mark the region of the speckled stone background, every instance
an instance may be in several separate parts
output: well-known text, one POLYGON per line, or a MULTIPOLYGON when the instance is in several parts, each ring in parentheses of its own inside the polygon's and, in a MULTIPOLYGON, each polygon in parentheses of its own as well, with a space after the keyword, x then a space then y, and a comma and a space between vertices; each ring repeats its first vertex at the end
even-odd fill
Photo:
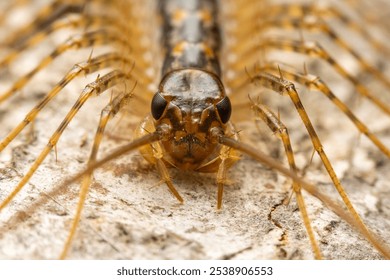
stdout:
MULTIPOLYGON (((213 174, 185 173, 171 169, 174 184, 185 200, 183 205, 179 204, 160 181, 157 171, 135 152, 108 164, 97 172, 86 203, 82 220, 68 257, 72 259, 309 259, 313 256, 294 196, 288 205, 281 203, 291 195, 290 181, 246 156, 229 171, 230 184, 225 188, 223 209, 217 212, 215 178, 213 174)), ((64 134, 57 146, 57 159, 53 150, 25 188, 0 215, 0 259, 36 259, 57 258, 65 241, 78 198, 78 184, 60 189, 56 188, 61 182, 85 166, 101 110, 109 99, 109 94, 89 101, 64 134)), ((354 204, 368 226, 385 240, 390 240, 390 161, 353 127, 347 118, 336 110, 329 100, 298 85, 306 107, 317 129, 326 151, 354 204)), ((97 76, 93 75, 79 79, 67 87, 54 102, 44 110, 33 126, 27 128, 0 156, 0 198, 4 198, 25 172, 85 85, 97 76)), ((315 199, 305 194, 314 230, 325 258, 336 259, 376 259, 381 257, 363 237, 315 199)), ((27 87, 8 103, 0 104, 0 138, 4 137, 61 77, 70 67, 66 55, 38 75, 27 87)), ((324 78, 370 128, 390 148, 390 122, 388 117, 354 94, 348 83, 319 63, 309 63, 309 69, 324 78)), ((312 150, 309 140, 292 105, 275 107, 290 129, 298 166, 305 169, 306 178, 337 199, 317 155, 309 165, 312 150)), ((253 116, 248 115, 247 122, 239 124, 243 141, 256 144, 256 148, 267 152, 279 160, 284 161, 283 149, 278 139, 262 125, 254 126, 253 116)), ((137 120, 130 112, 116 117, 109 128, 101 151, 102 155, 131 139, 137 120)), ((5 90, 13 79, 40 56, 46 54, 58 40, 54 38, 30 53, 0 76, 0 90, 5 90)), ((389 100, 389 93, 375 83, 366 82, 369 87, 389 100)), ((81 62, 88 57, 90 50, 78 53, 70 52, 67 56, 77 56, 81 62)), ((339 52, 336 57, 346 65, 350 62, 339 52)), ((272 98, 288 99, 272 93, 272 98)), ((359 76, 359 71, 351 67, 353 72, 359 76)), ((249 87, 255 95, 259 90, 249 87)))

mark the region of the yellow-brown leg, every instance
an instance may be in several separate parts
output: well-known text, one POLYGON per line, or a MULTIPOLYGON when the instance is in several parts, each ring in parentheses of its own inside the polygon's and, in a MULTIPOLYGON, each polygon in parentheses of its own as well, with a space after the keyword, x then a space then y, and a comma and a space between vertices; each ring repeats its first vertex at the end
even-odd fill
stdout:
POLYGON ((245 12, 245 16, 237 15, 233 12, 235 16, 235 20, 239 22, 236 28, 232 28, 229 32, 230 36, 239 42, 243 41, 245 43, 235 44, 228 49, 234 52, 238 58, 229 63, 229 69, 236 69, 236 76, 232 79, 227 78, 227 82, 229 87, 242 94, 246 95, 245 90, 241 90, 247 82, 247 76, 244 70, 255 61, 263 59, 266 49, 276 49, 299 53, 325 60, 342 76, 348 80, 355 86, 358 93, 364 96, 379 107, 385 113, 390 114, 390 109, 387 103, 376 96, 357 78, 352 75, 327 52, 319 43, 300 40, 294 40, 282 38, 268 38, 267 35, 261 36, 255 40, 248 40, 247 37, 252 38, 254 34, 260 34, 270 28, 278 30, 291 29, 309 31, 316 31, 325 36, 353 56, 361 69, 383 83, 386 87, 390 88, 390 80, 379 70, 374 67, 359 54, 328 25, 321 17, 332 17, 341 16, 341 22, 347 27, 355 31, 369 43, 377 47, 378 51, 384 52, 389 49, 379 43, 369 36, 366 36, 367 31, 364 27, 360 27, 348 18, 343 12, 331 7, 320 8, 313 4, 273 4, 262 8, 249 10, 245 12), (240 30, 246 30, 249 34, 243 34, 240 30))
MULTIPOLYGON (((297 173, 297 169, 294 158, 294 153, 292 149, 291 143, 287 128, 271 110, 265 106, 261 104, 253 104, 252 107, 254 111, 256 116, 262 120, 282 141, 291 171, 297 173)), ((321 259, 321 252, 315 237, 307 211, 303 196, 302 197, 301 189, 300 185, 294 181, 292 185, 302 217, 303 221, 305 227, 310 240, 313 251, 316 259, 321 259)))
MULTIPOLYGON (((359 60, 362 58, 353 50, 351 46, 338 35, 327 23, 328 20, 336 20, 341 23, 343 27, 355 32, 363 38, 376 50, 386 55, 390 55, 390 48, 382 42, 374 38, 371 33, 368 32, 367 28, 360 23, 351 19, 345 12, 338 7, 330 5, 325 7, 314 3, 303 3, 299 4, 279 4, 273 5, 268 9, 260 11, 257 16, 261 15, 262 19, 258 26, 262 30, 270 28, 276 28, 297 30, 318 31, 329 37, 337 44, 348 51, 359 60)), ((377 75, 382 76, 376 69, 372 69, 377 75)))
POLYGON ((63 132, 66 128, 70 122, 80 109, 87 100, 94 95, 98 95, 108 89, 116 85, 116 84, 130 80, 130 75, 118 70, 114 70, 101 77, 98 77, 95 82, 93 82, 87 85, 76 102, 75 103, 62 122, 54 133, 50 138, 45 148, 41 152, 28 171, 21 180, 11 193, 1 202, 0 207, 0 211, 14 198, 28 181, 35 172, 52 149, 57 143, 63 132))
POLYGON ((58 19, 44 29, 35 32, 27 39, 22 43, 12 48, 5 56, 0 62, 0 68, 3 68, 7 66, 17 59, 22 52, 35 46, 42 42, 44 39, 49 37, 53 33, 63 29, 71 29, 71 30, 80 28, 89 29, 93 29, 97 27, 106 26, 115 26, 119 25, 117 21, 115 21, 115 17, 111 17, 104 15, 98 17, 91 15, 86 14, 82 17, 58 19))
POLYGON ((34 120, 42 109, 64 88, 66 87, 66 85, 77 77, 83 74, 85 75, 90 74, 102 69, 110 67, 117 67, 130 68, 131 62, 122 56, 116 53, 111 53, 96 57, 85 62, 74 65, 72 68, 56 86, 42 99, 40 103, 35 106, 25 117, 24 120, 17 125, 0 143, 0 152, 29 124, 34 121, 34 120))
MULTIPOLYGON (((261 42, 260 48, 265 48, 280 49, 299 53, 306 54, 310 56, 314 56, 322 59, 329 63, 336 71, 346 79, 350 81, 356 88, 357 92, 369 100, 377 106, 384 112, 387 114, 390 114, 390 108, 387 104, 371 93, 371 91, 361 82, 350 74, 331 56, 321 46, 321 45, 315 42, 287 40, 277 39, 268 39, 262 43, 261 42)), ((364 66, 363 62, 361 65, 364 66)))
MULTIPOLYGON (((151 163, 155 165, 160 175, 161 179, 167 186, 170 191, 181 204, 184 200, 174 186, 167 167, 165 161, 163 160, 164 152, 160 144, 161 143, 150 143, 150 144, 140 149, 140 153, 151 163)), ((148 115, 141 123, 137 129, 135 134, 137 138, 141 138, 156 132, 154 124, 152 118, 151 120, 151 115, 148 115)))
MULTIPOLYGON (((390 259, 390 251, 388 247, 375 233, 370 231, 365 227, 362 228, 361 223, 353 217, 350 213, 345 211, 343 205, 341 205, 320 191, 316 187, 300 177, 294 172, 286 168, 272 158, 269 157, 260 151, 256 150, 254 147, 225 136, 220 136, 218 142, 235 150, 239 151, 253 158, 260 163, 271 168, 292 179, 296 182, 311 195, 317 198, 325 204, 330 209, 345 221, 346 221, 363 235, 385 258, 390 259)), ((107 160, 102 160, 100 164, 104 164, 107 160)), ((80 177, 74 177, 73 180, 75 180, 80 177)))
POLYGON ((38 32, 43 29, 47 26, 51 25, 56 20, 64 17, 71 13, 82 13, 85 3, 82 3, 82 1, 68 1, 58 0, 48 5, 43 7, 37 14, 34 21, 30 23, 25 25, 18 30, 9 35, 2 43, 3 46, 6 46, 11 48, 16 47, 21 44, 25 41, 32 35, 38 32))
MULTIPOLYGON (((96 162, 97 154, 99 150, 100 144, 103 138, 105 129, 107 124, 110 119, 116 115, 119 111, 128 101, 131 98, 132 90, 129 92, 121 94, 116 97, 102 110, 100 119, 97 130, 95 135, 93 144, 90 156, 86 167, 90 167, 96 162)), ((76 211, 72 221, 71 227, 66 241, 60 256, 60 260, 65 258, 71 246, 72 241, 78 227, 79 221, 80 223, 81 214, 88 192, 91 181, 92 172, 85 174, 82 181, 79 194, 79 198, 76 211)))
POLYGON ((380 248, 381 247, 377 240, 368 229, 355 209, 346 193, 344 188, 341 184, 326 154, 314 128, 300 100, 298 93, 295 88, 294 84, 286 80, 282 77, 278 77, 269 73, 261 73, 253 77, 253 81, 257 84, 263 86, 281 94, 285 94, 289 96, 305 126, 310 137, 314 148, 318 154, 328 174, 346 207, 353 217, 361 231, 372 244, 375 244, 375 247, 380 248))
MULTIPOLYGON (((229 169, 233 164, 233 163, 239 159, 238 154, 234 150, 229 147, 223 146, 221 149, 219 156, 220 162, 218 168, 216 179, 218 192, 217 193, 217 209, 221 209, 222 205, 224 186, 226 183, 227 179, 227 172, 229 169)), ((237 140, 237 134, 235 134, 233 138, 237 140)))
MULTIPOLYGON (((234 35, 237 40, 247 42, 247 38, 253 35, 253 31, 262 32, 267 31, 267 29, 289 29, 298 30, 319 31, 333 38, 336 34, 325 22, 329 20, 336 20, 341 23, 344 27, 359 34, 363 38, 375 49, 390 56, 390 48, 383 42, 377 40, 367 30, 367 28, 360 23, 353 20, 342 9, 345 7, 338 7, 330 5, 324 6, 317 3, 276 3, 266 6, 267 4, 261 3, 262 7, 254 8, 253 5, 247 5, 242 12, 245 16, 239 26, 243 31, 234 35), (247 26, 253 26, 253 28, 247 28, 247 26), (305 18, 310 20, 305 20, 305 18)), ((339 36, 336 36, 336 43, 343 47, 347 44, 341 40, 339 36)), ((347 49, 353 49, 348 46, 347 49)), ((237 47, 242 48, 242 46, 237 47)))
MULTIPOLYGON (((36 19, 36 21, 26 26, 27 30, 22 29, 13 33, 12 37, 17 38, 20 42, 11 47, 11 49, 0 62, 0 68, 7 66, 12 62, 25 50, 31 48, 50 36, 53 33, 62 29, 78 30, 84 32, 87 30, 90 32, 97 29, 103 29, 109 27, 115 28, 116 31, 122 33, 122 38, 130 35, 137 36, 136 30, 133 26, 129 26, 126 21, 122 19, 123 10, 120 5, 121 4, 113 1, 113 4, 104 8, 104 13, 96 14, 95 10, 86 8, 84 10, 85 3, 71 4, 53 4, 52 6, 44 8, 50 10, 57 6, 60 11, 54 12, 57 16, 49 19, 44 17, 36 19), (78 17, 74 17, 76 13, 78 17)), ((100 4, 94 2, 92 4, 100 4)), ((42 14, 46 16, 46 12, 42 14)), ((128 13, 131 11, 125 11, 128 13)))
POLYGON ((368 127, 349 109, 347 105, 338 98, 327 85, 327 84, 318 77, 311 75, 307 73, 299 73, 295 71, 291 70, 287 70, 283 68, 279 68, 279 66, 274 64, 270 64, 265 66, 258 70, 262 72, 265 71, 273 71, 274 74, 280 71, 284 77, 292 81, 305 85, 310 89, 321 92, 323 94, 341 111, 347 116, 361 133, 367 136, 368 139, 381 151, 388 157, 390 158, 390 151, 388 147, 386 147, 378 137, 370 131, 368 127))
MULTIPOLYGON (((289 20, 281 22, 276 22, 273 24, 281 24, 279 25, 297 29, 317 30, 329 37, 329 38, 355 58, 357 62, 363 71, 372 75, 381 82, 388 88, 390 88, 390 80, 384 76, 382 72, 374 67, 369 63, 358 53, 345 41, 340 38, 330 27, 326 23, 319 19, 318 21, 312 22, 306 22, 300 19, 294 20, 289 20)), ((316 55, 330 63, 340 74, 344 75, 339 67, 333 63, 334 59, 317 43, 311 42, 303 42, 299 48, 297 43, 292 44, 294 45, 293 50, 300 52, 296 48, 304 50, 304 53, 311 55, 316 55)), ((288 43, 284 43, 288 49, 288 43)))
POLYGON ((2 94, 0 96, 0 102, 4 101, 24 87, 27 82, 30 81, 33 76, 48 65, 56 58, 65 52, 72 49, 78 49, 93 46, 98 46, 104 44, 108 44, 117 43, 121 45, 126 46, 127 42, 120 37, 114 30, 105 30, 103 29, 83 34, 83 36, 78 35, 71 38, 66 42, 57 47, 50 55, 42 59, 40 63, 35 68, 15 82, 11 88, 2 94))

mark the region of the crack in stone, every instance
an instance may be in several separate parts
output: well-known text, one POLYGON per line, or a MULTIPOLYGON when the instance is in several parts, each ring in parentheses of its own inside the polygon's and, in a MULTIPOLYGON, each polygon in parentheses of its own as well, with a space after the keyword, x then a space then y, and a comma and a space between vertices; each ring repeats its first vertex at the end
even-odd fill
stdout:
POLYGON ((279 250, 280 254, 283 258, 286 258, 287 257, 287 253, 285 249, 283 248, 286 244, 287 243, 288 235, 287 229, 283 228, 283 227, 277 220, 272 217, 273 213, 275 212, 277 208, 286 204, 284 203, 286 199, 287 198, 284 198, 274 205, 272 207, 268 215, 268 220, 274 225, 281 230, 282 230, 282 235, 281 233, 279 240, 278 238, 279 243, 275 244, 275 247, 279 250))

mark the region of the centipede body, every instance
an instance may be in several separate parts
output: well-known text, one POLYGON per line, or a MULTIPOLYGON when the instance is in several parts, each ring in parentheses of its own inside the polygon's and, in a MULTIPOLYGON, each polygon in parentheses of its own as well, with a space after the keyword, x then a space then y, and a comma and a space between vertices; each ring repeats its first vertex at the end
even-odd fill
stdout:
MULTIPOLYGON (((289 194, 289 184, 282 177, 244 157, 230 172, 231 185, 226 187, 223 212, 215 212, 215 189, 213 177, 208 175, 196 176, 173 171, 174 183, 185 196, 185 206, 178 206, 163 186, 158 186, 159 176, 139 155, 135 154, 107 166, 100 176, 97 172, 77 238, 71 257, 112 258, 308 258, 311 252, 294 200, 286 207, 280 204, 289 194), (228 228, 233 229, 227 234, 223 232, 228 228), (173 201, 168 207, 166 201, 173 201)), ((304 107, 317 113, 316 103, 321 102, 326 115, 334 114, 346 119, 340 122, 319 117, 317 126, 324 126, 321 138, 328 153, 336 155, 330 158, 343 175, 344 184, 356 197, 358 207, 363 207, 364 216, 372 217, 368 225, 385 234, 389 219, 386 203, 388 199, 388 168, 387 159, 361 138, 343 115, 334 110, 332 104, 326 106, 327 100, 310 96, 304 107), (344 135, 344 143, 357 142, 356 149, 339 141, 336 148, 332 142, 344 135), (349 173, 348 167, 360 165, 363 171, 349 173), (368 167, 359 164, 359 157, 363 157, 368 167), (338 153, 345 153, 339 163, 337 157, 338 153), (352 131, 352 136, 346 131, 352 131), (357 159, 350 154, 356 154, 357 159)), ((47 258, 60 248, 68 227, 77 198, 77 185, 61 191, 59 196, 54 196, 32 215, 20 209, 11 228, 2 227, 4 258, 26 257, 31 258, 47 258)), ((100 112, 109 99, 109 95, 93 99, 70 125, 68 134, 63 135, 57 147, 58 161, 53 152, 31 180, 29 190, 10 206, 18 208, 35 200, 31 197, 44 198, 49 191, 64 176, 70 176, 85 163, 89 150, 100 112)), ((334 258, 379 258, 377 254, 361 237, 350 238, 349 228, 330 212, 325 210, 314 200, 311 204, 318 219, 314 219, 313 224, 319 235, 325 255, 334 258), (332 248, 346 249, 335 253, 332 248), (348 235, 348 242, 339 236, 348 235)), ((34 124, 32 133, 27 130, 3 158, 11 159, 12 165, 2 165, 2 184, 17 181, 26 162, 30 162, 45 143, 51 132, 66 113, 66 109, 53 105, 52 109, 48 108, 34 124), (52 122, 53 128, 47 128, 52 122)), ((129 112, 124 114, 125 121, 118 125, 114 118, 110 134, 105 140, 101 153, 125 141, 124 131, 131 131, 137 122, 129 112)), ((18 106, 32 108, 43 93, 42 86, 32 82, 27 88, 36 92, 32 97, 23 90, 21 99, 10 100, 18 106)), ((364 102, 359 108, 366 123, 378 128, 379 134, 388 137, 386 116, 365 113, 364 102)), ((80 79, 66 88, 60 99, 70 105, 88 81, 80 79)), ((278 142, 266 128, 260 128, 266 132, 260 145, 284 160, 283 154, 278 142)), ((332 185, 324 182, 327 177, 311 167, 308 172, 308 177, 320 185, 332 185)), ((13 124, 14 114, 26 114, 9 111, 4 108, 1 115, 9 129, 13 124)), ((289 130, 298 140, 305 135, 297 121, 290 124, 289 130)), ((52 77, 51 86, 45 86, 46 91, 60 79, 70 66, 61 66, 57 77, 52 77)), ((301 161, 307 162, 311 151, 310 144, 302 149, 301 161)), ((38 79, 39 84, 46 84, 52 74, 49 70, 38 79)), ((91 49, 74 52, 84 59, 90 55, 91 49)), ((344 80, 336 77, 335 87, 347 87, 344 80)), ((249 119, 244 129, 254 130, 253 119, 249 119)), ((93 81, 97 75, 88 75, 86 79, 93 81)), ((258 134, 248 137, 257 142, 258 134)), ((314 157, 313 165, 319 167, 314 157)), ((92 52, 97 54, 98 48, 92 52)))

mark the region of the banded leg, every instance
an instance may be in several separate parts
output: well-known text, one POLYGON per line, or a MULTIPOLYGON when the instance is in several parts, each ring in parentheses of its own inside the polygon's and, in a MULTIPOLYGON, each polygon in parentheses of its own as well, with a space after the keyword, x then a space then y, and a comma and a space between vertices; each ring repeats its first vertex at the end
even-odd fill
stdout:
MULTIPOLYGON (((332 6, 322 7, 314 3, 314 4, 309 3, 307 4, 286 4, 272 5, 265 15, 264 11, 259 13, 266 18, 259 23, 259 28, 273 28, 278 27, 295 30, 319 31, 326 35, 333 40, 341 47, 347 50, 358 59, 355 55, 356 53, 346 41, 342 40, 330 26, 326 22, 326 20, 336 20, 343 24, 348 29, 355 32, 363 38, 376 50, 389 56, 390 54, 390 48, 382 42, 375 39, 365 26, 351 19, 343 12, 337 8, 332 6)), ((374 71, 379 72, 376 68, 374 71)), ((380 75, 382 73, 376 73, 380 75)))
POLYGON ((84 30, 98 28, 104 28, 108 26, 115 28, 118 32, 127 33, 121 35, 127 36, 133 32, 134 28, 128 25, 126 21, 120 20, 121 16, 120 9, 115 1, 114 5, 115 9, 113 7, 105 8, 104 13, 97 15, 93 11, 87 10, 85 11, 76 18, 68 17, 68 13, 61 14, 61 17, 58 17, 48 22, 43 26, 38 26, 27 35, 24 36, 29 38, 27 38, 17 45, 12 47, 11 51, 0 61, 0 68, 10 64, 12 62, 19 56, 21 52, 36 45, 53 33, 62 29, 77 29, 83 28, 84 30))
POLYGON ((18 91, 26 85, 26 83, 30 81, 34 75, 51 63, 53 60, 65 52, 72 49, 77 49, 106 44, 114 43, 125 46, 127 45, 127 42, 120 37, 117 33, 113 31, 103 30, 99 30, 80 35, 74 36, 65 43, 59 46, 48 56, 42 59, 40 63, 35 68, 15 82, 11 88, 2 94, 0 96, 0 103, 7 99, 18 91))
POLYGON ((99 76, 95 82, 93 82, 87 85, 76 102, 75 103, 62 122, 54 133, 50 138, 45 148, 41 152, 32 165, 28 171, 21 180, 11 193, 1 202, 0 207, 0 211, 18 194, 25 184, 26 184, 49 153, 57 143, 63 132, 66 128, 70 122, 80 109, 87 100, 94 95, 99 95, 99 94, 121 82, 125 82, 131 78, 129 74, 118 70, 114 70, 99 78, 99 76))
MULTIPOLYGON (((292 149, 291 143, 287 128, 285 126, 273 112, 269 110, 266 106, 259 104, 253 104, 252 108, 254 109, 255 115, 263 121, 271 130, 274 133, 280 138, 284 146, 285 151, 291 171, 297 173, 297 169, 294 158, 294 153, 292 149)), ((321 259, 321 253, 316 240, 307 211, 303 196, 302 197, 301 186, 296 182, 294 180, 292 185, 302 217, 303 221, 305 227, 310 240, 313 251, 316 259, 321 259)))
POLYGON ((7 66, 17 59, 22 52, 38 44, 55 32, 64 29, 75 29, 84 27, 85 28, 94 28, 104 26, 114 26, 114 18, 105 16, 101 16, 97 17, 89 15, 84 15, 86 16, 75 18, 76 19, 70 18, 61 19, 55 21, 44 29, 38 31, 33 34, 21 44, 17 46, 12 48, 0 62, 0 68, 7 66))
MULTIPOLYGON (((272 48, 296 52, 320 58, 326 61, 344 77, 350 81, 361 95, 365 96, 378 106, 385 113, 390 114, 390 109, 388 105, 372 94, 364 84, 350 74, 328 53, 318 43, 297 41, 291 41, 272 38, 260 38, 260 45, 253 40, 248 40, 245 38, 241 38, 241 26, 245 24, 245 17, 240 19, 237 27, 230 30, 230 37, 234 37, 238 42, 242 40, 247 44, 235 44, 230 48, 236 55, 237 59, 229 61, 229 69, 236 69, 236 76, 232 79, 227 78, 228 86, 245 95, 246 93, 241 88, 247 83, 247 76, 243 69, 257 60, 263 58, 265 48, 272 48)), ((268 8, 266 18, 259 19, 259 14, 254 12, 254 19, 259 22, 259 27, 255 28, 252 23, 243 30, 248 30, 249 34, 258 34, 259 30, 264 31, 269 27, 278 28, 290 28, 321 31, 342 48, 350 53, 354 57, 361 68, 369 73, 382 82, 386 86, 390 85, 388 78, 384 77, 383 73, 374 68, 366 61, 334 32, 325 22, 318 20, 316 22, 304 21, 300 18, 296 19, 283 18, 272 18, 272 10, 275 5, 269 5, 271 16, 268 15, 268 8)), ((292 5, 286 5, 290 7, 291 13, 300 15, 305 10, 306 6, 292 5)), ((253 37, 253 35, 248 36, 253 37)))
MULTIPOLYGON (((298 18, 299 19, 277 19, 271 22, 271 25, 278 26, 286 28, 291 28, 295 30, 299 29, 313 31, 319 31, 327 36, 339 46, 353 56, 363 71, 369 73, 378 80, 382 83, 388 88, 390 88, 390 80, 384 76, 382 72, 377 69, 370 64, 345 41, 341 39, 333 29, 323 21, 320 19, 314 21, 310 20, 306 21, 298 18)), ((326 55, 325 57, 320 56, 321 58, 326 59, 326 55)), ((311 54, 308 51, 307 54, 311 54)), ((325 52, 325 50, 322 51, 325 52)))
MULTIPOLYGON (((232 36, 241 43, 234 46, 240 50, 246 49, 241 46, 255 34, 266 31, 271 28, 274 29, 285 29, 315 31, 319 31, 330 38, 337 44, 351 53, 358 56, 351 46, 338 35, 325 20, 330 19, 334 19, 338 21, 351 31, 354 31, 363 38, 377 50, 389 54, 390 50, 388 46, 374 38, 371 33, 367 30, 367 26, 363 26, 362 23, 353 20, 342 10, 338 7, 330 5, 325 6, 314 3, 274 3, 270 4, 258 3, 252 1, 251 5, 233 6, 237 3, 233 1, 229 1, 227 6, 232 5, 225 13, 225 17, 240 22, 231 30, 227 30, 228 34, 232 36), (240 10, 240 15, 235 12, 238 7, 240 10), (258 8, 254 8, 253 5, 258 5, 258 8)), ((383 75, 376 68, 377 75, 383 75)))
MULTIPOLYGON (((254 8, 250 5, 246 5, 247 9, 243 8, 242 14, 245 15, 240 21, 239 27, 242 32, 234 33, 234 37, 239 41, 245 41, 252 36, 254 32, 265 31, 268 29, 290 29, 295 30, 321 31, 326 34, 330 31, 329 38, 336 34, 325 21, 332 20, 336 20, 349 30, 354 32, 363 38, 375 49, 390 56, 390 48, 382 42, 378 40, 368 31, 366 26, 351 19, 345 12, 334 6, 322 6, 315 3, 282 3, 280 4, 276 3, 265 7, 254 8)), ((336 43, 343 47, 344 43, 340 44, 341 39, 337 38, 336 43)), ((235 15, 230 17, 234 19, 238 16, 234 14, 235 15)), ((242 48, 240 45, 236 47, 242 48)))
POLYGON ((131 62, 127 59, 116 53, 112 53, 99 56, 88 61, 83 63, 75 64, 72 68, 56 86, 42 99, 40 103, 35 106, 25 117, 24 120, 17 125, 0 143, 0 152, 29 124, 34 121, 37 116, 42 109, 69 83, 77 77, 83 74, 85 75, 90 74, 102 69, 110 67, 117 67, 128 68, 131 66, 131 62))
MULTIPOLYGON (((79 17, 76 21, 77 26, 81 26, 86 28, 92 25, 98 24, 100 27, 104 27, 108 25, 114 26, 119 24, 123 24, 126 20, 121 20, 122 17, 126 19, 133 10, 133 9, 119 1, 96 0, 87 2, 79 0, 58 0, 42 8, 38 13, 34 21, 20 28, 14 32, 3 43, 4 47, 14 48, 20 48, 29 42, 33 41, 32 38, 38 38, 35 40, 40 40, 44 33, 48 34, 57 29, 54 27, 62 28, 66 26, 66 19, 70 20, 69 15, 79 15, 79 17), (106 18, 111 16, 111 20, 107 23, 106 18), (95 13, 99 9, 104 12, 95 13)), ((126 30, 129 28, 134 29, 133 26, 127 24, 122 26, 126 30)))
POLYGON ((82 13, 85 3, 77 3, 74 1, 65 1, 57 0, 49 5, 44 7, 40 10, 36 16, 34 21, 20 28, 7 38, 1 43, 5 46, 12 48, 16 47, 21 44, 25 41, 31 36, 48 26, 58 19, 72 13, 82 13))
POLYGON ((315 56, 322 59, 327 62, 341 75, 346 79, 350 81, 355 87, 358 93, 359 93, 377 106, 384 112, 390 116, 390 108, 388 105, 372 94, 368 88, 356 78, 350 74, 331 56, 321 47, 321 45, 315 42, 305 42, 288 40, 270 39, 261 44, 260 48, 275 48, 309 55, 310 56, 315 56))
POLYGON ((290 98, 303 122, 310 137, 314 148, 318 154, 328 174, 346 207, 359 227, 360 230, 373 245, 380 250, 381 246, 373 235, 368 229, 355 209, 346 193, 344 188, 341 184, 324 150, 320 140, 300 100, 298 93, 295 88, 294 84, 286 80, 282 77, 277 77, 269 73, 262 73, 253 77, 253 82, 263 86, 283 95, 283 94, 287 94, 290 98))
POLYGON ((338 98, 327 85, 327 84, 318 77, 308 74, 299 73, 291 70, 281 69, 278 65, 270 64, 265 66, 258 69, 260 72, 267 71, 273 71, 274 74, 278 71, 281 71, 282 75, 288 79, 295 82, 305 85, 309 89, 320 92, 326 96, 337 108, 347 116, 360 132, 366 136, 374 145, 388 157, 390 158, 390 151, 375 134, 371 132, 367 126, 349 109, 347 105, 338 98))
MULTIPOLYGON (((128 101, 132 95, 133 89, 126 93, 121 94, 117 96, 102 110, 100 119, 94 139, 93 145, 87 165, 87 167, 91 167, 96 161, 97 155, 101 142, 103 138, 105 129, 110 119, 113 118, 128 101)), ((60 256, 60 260, 65 258, 71 246, 72 241, 75 234, 80 221, 81 215, 85 202, 91 182, 92 171, 83 177, 79 194, 79 198, 76 211, 74 215, 69 233, 60 256)))
MULTIPOLYGON (((346 221, 365 237, 385 258, 390 259, 390 251, 385 242, 373 232, 369 231, 369 235, 367 235, 367 229, 361 227, 360 223, 348 212, 344 211, 344 206, 335 201, 327 195, 320 191, 316 187, 300 177, 294 172, 284 167, 284 166, 253 147, 242 142, 236 141, 228 137, 221 135, 218 140, 221 144, 232 148, 235 150, 242 152, 251 157, 260 163, 265 165, 283 174, 297 182, 302 188, 314 197, 318 198, 322 202, 330 209, 341 218, 346 221)), ((106 158, 108 159, 103 159, 99 162, 97 162, 96 167, 101 166, 114 157, 106 158)), ((69 182, 73 182, 82 176, 86 172, 84 172, 72 178, 69 182)), ((131 149, 125 149, 128 151, 131 149)))

